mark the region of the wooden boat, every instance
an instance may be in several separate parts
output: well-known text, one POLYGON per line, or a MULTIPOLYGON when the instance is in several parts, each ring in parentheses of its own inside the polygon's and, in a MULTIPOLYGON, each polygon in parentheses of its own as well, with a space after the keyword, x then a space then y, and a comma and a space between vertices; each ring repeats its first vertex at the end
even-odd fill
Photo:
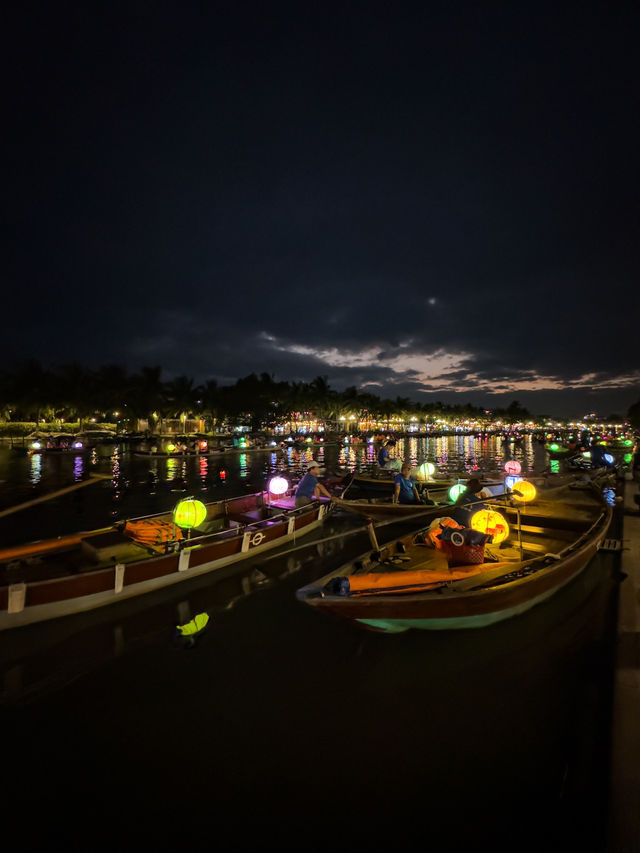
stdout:
POLYGON ((411 628, 428 629, 453 629, 482 627, 517 615, 542 602, 571 581, 586 567, 605 537, 612 515, 612 508, 603 498, 601 481, 570 484, 546 491, 531 504, 517 506, 508 501, 493 504, 509 522, 510 534, 503 544, 486 544, 478 562, 461 563, 451 558, 456 546, 449 545, 447 551, 436 548, 428 526, 380 548, 375 549, 297 591, 298 599, 322 612, 351 621, 362 627, 385 632, 400 632, 411 628))
POLYGON ((297 509, 291 496, 277 498, 261 493, 206 504, 206 519, 187 536, 174 524, 172 513, 134 519, 106 528, 0 550, 0 630, 7 629, 96 608, 159 589, 243 560, 309 533, 321 524, 328 510, 327 502, 319 502, 297 509))
POLYGON ((332 502, 336 507, 358 515, 374 519, 381 518, 389 519, 394 518, 400 519, 405 518, 431 516, 436 517, 443 514, 443 506, 448 506, 452 504, 448 499, 448 487, 440 490, 429 490, 429 497, 437 505, 429 504, 394 504, 389 497, 378 497, 366 499, 352 499, 337 497, 332 497, 332 502))
POLYGON ((34 437, 29 444, 29 454, 35 454, 54 455, 67 454, 80 455, 88 451, 92 448, 84 445, 82 441, 78 439, 76 435, 71 433, 53 433, 51 434, 44 434, 34 437))
MULTIPOLYGON (((371 471, 355 472, 352 476, 352 487, 367 492, 382 494, 389 494, 393 493, 394 478, 400 472, 396 471, 386 471, 382 469, 371 471)), ((447 489, 459 481, 450 478, 439 480, 423 479, 414 475, 417 485, 422 487, 438 489, 447 489)))

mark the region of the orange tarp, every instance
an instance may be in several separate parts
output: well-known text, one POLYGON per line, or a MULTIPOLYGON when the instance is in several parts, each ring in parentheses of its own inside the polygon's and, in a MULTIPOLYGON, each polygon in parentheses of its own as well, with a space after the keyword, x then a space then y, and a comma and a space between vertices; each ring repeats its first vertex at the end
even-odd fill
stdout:
POLYGON ((481 565, 471 565, 449 570, 432 571, 428 570, 388 572, 389 573, 371 573, 348 576, 350 592, 367 591, 367 592, 390 591, 398 592, 405 588, 410 591, 416 588, 427 589, 436 587, 444 583, 469 577, 480 573, 485 567, 481 565))
POLYGON ((183 538, 182 531, 172 521, 164 519, 147 519, 134 522, 127 522, 124 533, 141 544, 153 546, 160 545, 178 540, 183 538))

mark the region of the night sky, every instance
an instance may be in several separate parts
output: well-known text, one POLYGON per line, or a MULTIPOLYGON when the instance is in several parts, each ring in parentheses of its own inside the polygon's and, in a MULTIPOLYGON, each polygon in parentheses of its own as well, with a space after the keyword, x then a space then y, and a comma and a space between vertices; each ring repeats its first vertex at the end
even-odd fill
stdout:
POLYGON ((564 415, 624 413, 640 396, 639 178, 638 17, 634 4, 510 3, 244 2, 28 2, 3 13, 4 271, 2 353, 5 366, 34 356, 48 366, 78 362, 92 368, 116 362, 131 370, 161 364, 165 380, 179 374, 228 384, 253 371, 293 382, 325 375, 336 390, 352 385, 381 396, 502 406, 516 399, 534 412, 564 415))

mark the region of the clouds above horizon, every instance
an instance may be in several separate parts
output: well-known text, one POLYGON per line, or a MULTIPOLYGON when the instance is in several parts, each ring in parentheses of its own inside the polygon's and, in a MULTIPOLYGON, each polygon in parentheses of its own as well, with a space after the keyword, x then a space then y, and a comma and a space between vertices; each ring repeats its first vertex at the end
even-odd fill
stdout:
POLYGON ((163 5, 137 17, 73 4, 26 14, 16 7, 7 23, 6 78, 9 88, 5 199, 7 227, 4 303, 7 318, 0 346, 5 364, 34 355, 47 363, 161 365, 166 373, 229 383, 255 370, 293 381, 325 375, 336 389, 354 385, 384 396, 500 401, 516 395, 536 409, 626 408, 640 396, 637 320, 640 313, 637 156, 640 134, 633 109, 635 44, 623 15, 608 29, 584 13, 578 28, 569 10, 533 18, 515 6, 495 17, 471 3, 452 11, 417 10, 400 16, 384 4, 363 17, 338 4, 287 10, 259 3, 249 17, 238 5, 167 12, 163 5))

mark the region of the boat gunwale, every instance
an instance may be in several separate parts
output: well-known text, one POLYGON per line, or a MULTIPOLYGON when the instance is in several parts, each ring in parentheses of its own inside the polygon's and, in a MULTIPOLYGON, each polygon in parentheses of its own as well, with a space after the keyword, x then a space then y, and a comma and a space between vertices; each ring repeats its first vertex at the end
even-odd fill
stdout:
MULTIPOLYGON (((315 607, 352 620, 360 618, 353 613, 357 610, 407 610, 411 605, 422 606, 434 604, 439 611, 465 603, 473 603, 473 616, 478 612, 492 612, 481 607, 493 598, 504 597, 515 592, 522 595, 523 602, 527 601, 526 592, 532 589, 533 585, 559 588, 578 574, 585 568, 591 557, 582 561, 582 557, 591 551, 595 553, 611 522, 613 511, 611 507, 603 503, 600 512, 590 526, 549 563, 549 554, 532 558, 532 563, 548 561, 537 571, 501 584, 460 591, 455 590, 456 581, 444 582, 436 588, 413 594, 386 594, 343 596, 327 593, 324 589, 328 581, 334 577, 347 576, 344 565, 314 582, 303 587, 296 592, 298 600, 315 607), (570 572, 565 582, 555 584, 556 579, 573 566, 579 560, 579 566, 570 572)), ((450 616, 440 612, 440 615, 404 618, 444 619, 449 618, 453 621, 461 618, 461 614, 455 613, 450 616)), ((345 565, 352 567, 359 562, 370 560, 371 549, 345 565)), ((385 615, 378 618, 388 618, 402 622, 403 615, 385 615)), ((513 561, 514 571, 525 561, 513 561)), ((488 569, 492 563, 486 563, 488 569)))

